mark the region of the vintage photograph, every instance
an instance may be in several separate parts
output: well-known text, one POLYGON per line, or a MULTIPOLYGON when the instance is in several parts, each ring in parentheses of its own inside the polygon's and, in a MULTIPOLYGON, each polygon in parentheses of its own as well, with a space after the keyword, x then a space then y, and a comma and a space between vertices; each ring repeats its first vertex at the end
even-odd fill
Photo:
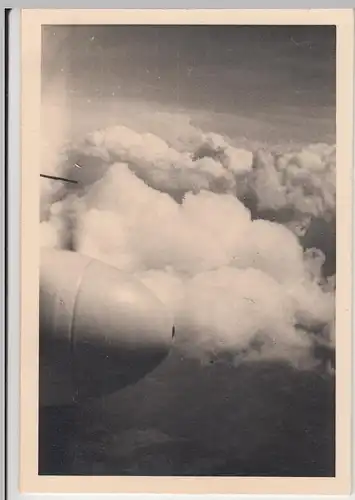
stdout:
POLYGON ((150 25, 48 24, 41 27, 40 250, 38 475, 56 476, 173 476, 330 478, 335 476, 335 447, 336 149, 336 25, 150 25))

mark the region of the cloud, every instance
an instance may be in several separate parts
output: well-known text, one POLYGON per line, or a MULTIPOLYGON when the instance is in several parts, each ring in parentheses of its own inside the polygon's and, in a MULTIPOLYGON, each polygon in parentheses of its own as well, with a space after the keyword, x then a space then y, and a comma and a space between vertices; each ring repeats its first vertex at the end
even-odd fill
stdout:
POLYGON ((287 208, 301 215, 319 217, 330 219, 334 217, 335 209, 335 147, 320 144, 309 146, 298 152, 281 155, 277 155, 260 151, 254 156, 254 169, 248 185, 251 191, 256 195, 258 210, 279 210, 283 208, 287 208))
POLYGON ((311 145, 298 152, 279 155, 271 151, 250 151, 234 147, 227 138, 191 127, 188 136, 176 134, 174 140, 160 137, 150 132, 139 133, 123 125, 92 132, 58 156, 55 170, 77 179, 80 187, 62 186, 45 193, 41 227, 43 245, 73 249, 135 274, 161 298, 174 314, 177 334, 177 347, 202 361, 216 359, 237 363, 265 359, 280 359, 302 368, 315 366, 314 345, 320 340, 327 345, 334 346, 334 288, 325 283, 323 274, 324 254, 319 250, 304 252, 298 237, 299 223, 308 224, 315 217, 331 220, 335 215, 335 148, 327 145, 311 145))

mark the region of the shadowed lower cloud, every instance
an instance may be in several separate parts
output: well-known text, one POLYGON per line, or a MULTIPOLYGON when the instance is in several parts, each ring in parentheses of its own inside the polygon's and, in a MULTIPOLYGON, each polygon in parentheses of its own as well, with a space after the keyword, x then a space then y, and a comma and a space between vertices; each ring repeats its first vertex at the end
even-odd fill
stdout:
POLYGON ((88 406, 70 410, 55 410, 43 417, 43 438, 62 448, 42 463, 41 473, 96 475, 185 475, 282 476, 305 477, 334 475, 334 380, 332 376, 309 372, 299 372, 281 364, 254 364, 235 367, 217 364, 203 366, 173 355, 161 367, 135 386, 88 406))

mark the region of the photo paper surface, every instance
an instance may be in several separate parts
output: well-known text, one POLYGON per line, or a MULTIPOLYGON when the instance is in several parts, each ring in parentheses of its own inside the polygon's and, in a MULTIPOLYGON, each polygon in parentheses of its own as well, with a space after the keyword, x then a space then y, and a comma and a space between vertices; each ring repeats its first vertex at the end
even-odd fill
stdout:
POLYGON ((352 12, 342 11, 190 11, 23 11, 23 194, 22 286, 30 288, 22 302, 21 457, 23 491, 73 492, 248 493, 343 493, 350 489, 350 329, 352 114, 352 12))

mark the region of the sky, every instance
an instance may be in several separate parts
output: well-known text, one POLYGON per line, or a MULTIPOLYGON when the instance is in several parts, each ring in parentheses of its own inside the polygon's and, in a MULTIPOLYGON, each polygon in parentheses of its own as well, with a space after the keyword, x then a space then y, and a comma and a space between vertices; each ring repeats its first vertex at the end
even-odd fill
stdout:
POLYGON ((277 144, 288 142, 334 142, 335 128, 335 28, 331 26, 82 26, 47 26, 43 28, 42 89, 44 105, 50 104, 52 118, 55 107, 62 112, 66 109, 69 135, 84 133, 91 127, 111 125, 122 118, 128 120, 129 116, 139 124, 141 113, 177 112, 188 116, 201 127, 239 139, 277 144))

